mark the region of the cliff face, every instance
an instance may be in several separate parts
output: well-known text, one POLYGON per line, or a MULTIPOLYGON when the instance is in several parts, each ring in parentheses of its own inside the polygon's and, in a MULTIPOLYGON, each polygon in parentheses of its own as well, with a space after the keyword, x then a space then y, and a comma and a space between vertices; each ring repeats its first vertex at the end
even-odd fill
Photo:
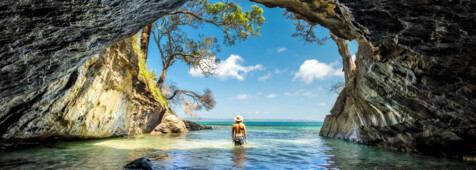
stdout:
POLYGON ((22 139, 53 136, 76 137, 102 137, 151 131, 157 123, 157 116, 162 111, 156 107, 157 102, 145 93, 146 88, 137 76, 137 59, 126 42, 121 42, 106 50, 105 49, 122 39, 129 37, 145 25, 183 4, 184 0, 97 1, 78 1, 72 2, 48 0, 44 1, 18 1, 9 0, 0 2, 0 14, 5 17, 0 18, 0 103, 0 133, 2 140, 22 139))
POLYGON ((132 47, 130 38, 118 42, 97 55, 90 58, 81 66, 71 74, 51 83, 41 97, 28 108, 23 108, 23 116, 3 131, 2 139, 6 140, 19 139, 29 139, 54 137, 69 138, 86 138, 91 137, 96 138, 114 136, 139 134, 151 131, 161 120, 166 108, 151 92, 148 88, 146 80, 139 74, 138 56, 132 47), (53 96, 58 91, 62 92, 62 96, 53 96))
POLYGON ((476 2, 468 0, 452 1, 409 1, 405 0, 391 1, 368 0, 358 1, 337 0, 333 1, 316 0, 312 1, 294 0, 287 1, 253 0, 271 7, 283 7, 302 16, 311 22, 325 26, 341 38, 358 40, 359 45, 354 76, 341 93, 329 115, 325 119, 320 135, 367 144, 374 144, 398 150, 404 150, 436 155, 474 160, 476 155, 476 66, 476 12, 476 2))

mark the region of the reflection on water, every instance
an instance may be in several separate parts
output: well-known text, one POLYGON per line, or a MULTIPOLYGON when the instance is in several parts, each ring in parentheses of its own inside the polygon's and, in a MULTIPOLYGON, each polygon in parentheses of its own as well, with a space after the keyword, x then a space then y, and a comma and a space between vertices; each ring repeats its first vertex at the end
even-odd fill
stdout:
POLYGON ((355 144, 343 141, 324 138, 318 136, 320 126, 316 125, 297 126, 300 124, 285 126, 259 126, 247 124, 249 145, 235 147, 230 136, 230 126, 214 126, 214 130, 198 131, 180 135, 178 134, 158 136, 144 135, 131 138, 118 138, 98 140, 89 140, 69 142, 62 142, 51 145, 9 152, 1 152, 0 157, 0 169, 56 169, 60 168, 67 169, 119 169, 129 162, 140 157, 149 157, 157 168, 164 169, 190 168, 199 169, 282 169, 286 168, 299 169, 325 169, 329 168, 352 169, 380 169, 384 168, 409 169, 474 169, 475 164, 471 163, 412 154, 386 151, 376 147, 355 144))
POLYGON ((236 167, 240 168, 241 169, 245 167, 246 159, 246 155, 247 149, 245 147, 239 146, 235 146, 232 151, 233 155, 232 159, 236 167))

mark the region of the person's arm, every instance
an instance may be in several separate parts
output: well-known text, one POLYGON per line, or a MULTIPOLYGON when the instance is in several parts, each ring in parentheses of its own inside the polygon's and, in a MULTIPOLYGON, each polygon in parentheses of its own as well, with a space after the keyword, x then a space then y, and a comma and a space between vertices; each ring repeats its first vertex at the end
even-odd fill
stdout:
POLYGON ((247 145, 247 136, 246 127, 247 126, 243 125, 244 126, 244 130, 243 133, 244 131, 245 141, 247 145))
POLYGON ((233 124, 232 129, 232 136, 231 134, 232 138, 232 142, 234 142, 234 139, 235 129, 233 124))

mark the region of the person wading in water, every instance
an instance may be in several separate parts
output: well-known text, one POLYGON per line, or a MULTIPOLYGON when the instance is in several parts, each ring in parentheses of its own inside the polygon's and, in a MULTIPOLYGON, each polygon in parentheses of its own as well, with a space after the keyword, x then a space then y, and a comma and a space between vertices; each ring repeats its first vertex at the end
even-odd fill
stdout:
POLYGON ((246 143, 247 145, 247 134, 245 124, 242 123, 243 119, 243 117, 239 115, 235 117, 235 124, 233 124, 232 129, 232 140, 235 144, 235 146, 241 146, 245 144, 246 143))

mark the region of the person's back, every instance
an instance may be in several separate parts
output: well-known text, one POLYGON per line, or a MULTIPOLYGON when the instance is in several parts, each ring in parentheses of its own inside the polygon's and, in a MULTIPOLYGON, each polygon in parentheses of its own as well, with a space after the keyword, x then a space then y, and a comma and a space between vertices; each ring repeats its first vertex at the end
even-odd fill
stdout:
POLYGON ((242 117, 238 115, 239 116, 235 117, 235 124, 233 124, 232 129, 232 140, 235 144, 236 146, 241 145, 248 142, 247 141, 246 126, 242 123, 243 119, 242 117))

